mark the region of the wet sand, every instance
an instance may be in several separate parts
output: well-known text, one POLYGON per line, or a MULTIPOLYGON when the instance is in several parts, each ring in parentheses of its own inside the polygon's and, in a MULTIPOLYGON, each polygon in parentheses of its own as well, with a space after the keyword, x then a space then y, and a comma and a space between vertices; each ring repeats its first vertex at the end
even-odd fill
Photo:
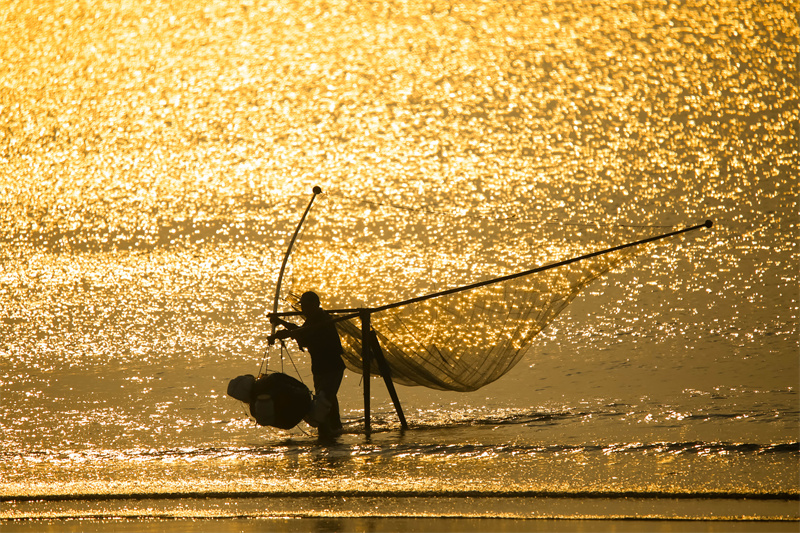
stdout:
POLYGON ((634 532, 707 532, 711 533, 796 532, 799 524, 793 521, 665 520, 616 519, 612 520, 558 519, 446 518, 277 518, 263 519, 243 518, 239 519, 146 519, 128 520, 124 519, 106 520, 41 520, 6 522, 2 528, 4 532, 56 531, 63 532, 139 532, 143 533, 172 532, 217 532, 221 533, 272 532, 348 532, 352 531, 391 532, 476 532, 480 531, 509 532, 576 532, 611 531, 623 533, 634 532))

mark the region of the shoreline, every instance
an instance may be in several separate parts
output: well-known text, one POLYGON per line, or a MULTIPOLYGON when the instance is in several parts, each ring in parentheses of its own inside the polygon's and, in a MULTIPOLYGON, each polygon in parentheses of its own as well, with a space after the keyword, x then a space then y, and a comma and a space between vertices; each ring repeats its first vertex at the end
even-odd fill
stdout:
POLYGON ((268 495, 232 497, 170 497, 83 499, 4 501, 0 517, 3 522, 47 520, 111 520, 238 519, 268 520, 277 519, 326 519, 348 520, 358 517, 379 520, 420 519, 445 520, 482 519, 539 520, 630 520, 759 522, 764 521, 794 522, 800 520, 800 506, 796 495, 790 498, 766 498, 744 497, 728 498, 682 497, 658 498, 575 496, 493 496, 400 495, 312 494, 284 496, 268 495))

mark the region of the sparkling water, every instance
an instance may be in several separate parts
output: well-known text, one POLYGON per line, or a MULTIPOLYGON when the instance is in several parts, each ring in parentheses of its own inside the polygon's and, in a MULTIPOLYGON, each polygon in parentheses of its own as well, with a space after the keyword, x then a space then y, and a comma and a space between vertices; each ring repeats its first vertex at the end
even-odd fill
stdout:
MULTIPOLYGON (((0 17, 0 104, 0 518, 117 517, 281 517, 748 518, 798 520, 800 452, 798 393, 798 32, 796 7, 791 1, 633 2, 326 2, 216 1, 193 2, 5 2, 0 17), (372 433, 365 436, 361 375, 347 371, 339 397, 347 432, 334 445, 321 445, 305 424, 289 432, 257 427, 241 404, 224 394, 230 378, 258 371, 261 362, 312 383, 306 354, 270 351, 266 339, 280 261, 315 184, 324 190, 296 253, 313 237, 324 257, 350 256, 359 269, 321 261, 316 277, 342 281, 323 295, 323 305, 357 304, 378 293, 405 297, 508 273, 590 250, 600 240, 614 242, 714 220, 714 226, 649 248, 590 286, 537 338, 521 362, 505 377, 471 394, 397 387, 410 428, 403 432, 383 384, 372 379, 372 433), (572 249, 548 249, 557 238, 572 249)), ((290 272, 284 288, 302 290, 290 272)))

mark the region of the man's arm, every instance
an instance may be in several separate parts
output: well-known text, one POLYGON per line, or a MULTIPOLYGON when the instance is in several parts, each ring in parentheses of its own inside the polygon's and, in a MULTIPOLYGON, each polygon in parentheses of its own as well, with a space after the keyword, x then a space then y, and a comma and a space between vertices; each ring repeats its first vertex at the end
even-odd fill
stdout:
POLYGON ((300 326, 287 321, 277 316, 270 316, 270 324, 280 325, 284 327, 289 330, 293 330, 299 328, 300 326))
POLYGON ((294 338, 293 331, 299 328, 300 326, 284 320, 276 316, 269 317, 272 324, 284 326, 286 329, 278 331, 268 337, 268 342, 272 344, 279 339, 294 338))

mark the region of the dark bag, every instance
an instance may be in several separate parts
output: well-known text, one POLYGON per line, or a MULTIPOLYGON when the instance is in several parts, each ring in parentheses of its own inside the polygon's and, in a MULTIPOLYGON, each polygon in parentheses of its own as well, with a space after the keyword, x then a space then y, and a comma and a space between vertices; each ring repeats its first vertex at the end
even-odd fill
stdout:
POLYGON ((276 427, 282 429, 290 429, 296 426, 309 412, 312 406, 312 395, 308 387, 298 380, 283 373, 273 373, 256 380, 252 390, 252 399, 250 403, 250 410, 259 425, 276 427))

